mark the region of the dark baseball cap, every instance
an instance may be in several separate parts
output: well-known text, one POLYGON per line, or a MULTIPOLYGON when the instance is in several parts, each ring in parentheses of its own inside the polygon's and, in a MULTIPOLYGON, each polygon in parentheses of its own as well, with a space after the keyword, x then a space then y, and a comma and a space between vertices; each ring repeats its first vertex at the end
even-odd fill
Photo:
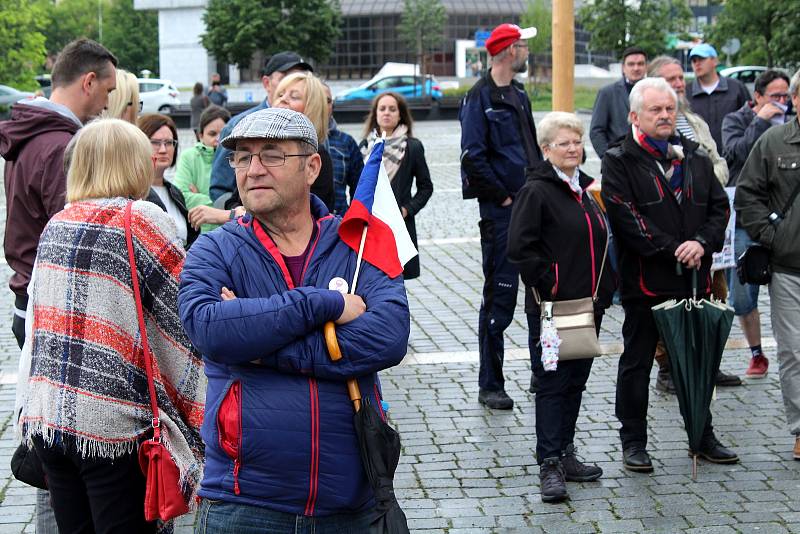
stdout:
POLYGON ((265 64, 264 71, 264 75, 269 76, 275 72, 285 72, 294 68, 299 68, 308 71, 313 72, 313 67, 308 63, 298 54, 294 52, 284 51, 273 55, 265 64))

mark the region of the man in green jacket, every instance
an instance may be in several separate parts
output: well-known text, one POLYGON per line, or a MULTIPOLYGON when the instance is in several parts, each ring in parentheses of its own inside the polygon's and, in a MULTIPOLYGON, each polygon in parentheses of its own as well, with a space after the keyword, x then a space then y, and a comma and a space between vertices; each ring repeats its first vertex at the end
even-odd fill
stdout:
MULTIPOLYGON (((782 125, 772 127, 763 134, 754 145, 738 179, 734 205, 738 219, 752 240, 771 248, 771 265, 773 273, 769 287, 773 333, 776 340, 782 393, 790 431, 795 437, 793 455, 795 460, 800 460, 800 243, 796 240, 800 231, 800 208, 796 200, 783 212, 795 188, 800 186, 800 118, 782 125)), ((795 109, 800 108, 800 70, 792 77, 789 90, 795 109)))

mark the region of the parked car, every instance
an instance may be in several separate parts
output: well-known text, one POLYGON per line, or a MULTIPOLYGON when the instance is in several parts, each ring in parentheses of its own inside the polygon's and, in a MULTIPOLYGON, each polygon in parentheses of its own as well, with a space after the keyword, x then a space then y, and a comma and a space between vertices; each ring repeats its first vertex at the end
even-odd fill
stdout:
POLYGON ((180 105, 179 92, 170 80, 143 78, 139 78, 138 80, 142 113, 163 113, 170 114, 180 105))
POLYGON ((43 74, 41 75, 37 75, 35 78, 39 85, 44 97, 49 98, 52 92, 51 74, 43 74))
POLYGON ((719 71, 720 75, 736 79, 745 85, 751 93, 753 93, 755 80, 764 72, 769 69, 768 67, 762 66, 738 66, 725 68, 719 71))
MULTIPOLYGON (((408 100, 423 98, 423 80, 422 76, 404 75, 391 75, 377 79, 373 79, 355 88, 349 90, 337 96, 336 101, 340 102, 358 100, 370 100, 377 94, 389 91, 398 93, 408 100)), ((426 82, 426 94, 438 101, 442 98, 441 88, 435 78, 429 76, 426 82)))
POLYGON ((20 91, 12 87, 4 85, 0 85, 0 106, 9 107, 13 104, 23 99, 33 97, 34 93, 28 92, 20 91))

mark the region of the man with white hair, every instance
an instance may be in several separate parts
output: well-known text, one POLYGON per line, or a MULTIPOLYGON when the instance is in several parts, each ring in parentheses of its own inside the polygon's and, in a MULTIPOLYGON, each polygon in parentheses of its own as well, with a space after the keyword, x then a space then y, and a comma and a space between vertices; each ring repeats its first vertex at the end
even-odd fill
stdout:
MULTIPOLYGON (((631 471, 650 472, 654 469, 647 450, 647 417, 649 376, 659 335, 653 318, 652 307, 669 299, 690 297, 692 292, 692 269, 698 269, 698 295, 710 295, 712 253, 721 250, 728 218, 728 198, 714 174, 712 162, 700 145, 676 133, 677 95, 663 78, 647 78, 637 83, 631 92, 629 121, 632 128, 622 143, 608 150, 602 161, 603 197, 618 247, 622 302, 625 313, 623 328, 624 350, 619 363, 616 403, 616 414, 621 423, 620 434, 623 451, 623 466, 631 471)), ((714 435, 709 412, 700 449, 694 452, 706 460, 717 463, 736 463, 737 455, 721 445, 714 435)))
MULTIPOLYGON (((777 354, 781 387, 788 423, 795 440, 793 454, 794 460, 800 460, 800 245, 797 240, 800 229, 800 217, 797 199, 800 188, 800 117, 782 125, 771 127, 757 140, 738 178, 734 204, 738 221, 752 240, 769 248, 772 277, 769 286, 772 326, 777 345, 777 354)), ((789 94, 796 109, 800 107, 800 70, 791 79, 789 94)))

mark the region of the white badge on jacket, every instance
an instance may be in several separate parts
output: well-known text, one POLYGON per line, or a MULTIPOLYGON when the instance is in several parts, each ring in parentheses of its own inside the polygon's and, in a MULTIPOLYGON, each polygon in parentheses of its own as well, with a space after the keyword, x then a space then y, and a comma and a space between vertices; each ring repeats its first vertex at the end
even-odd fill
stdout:
POLYGON ((347 281, 340 277, 336 277, 331 279, 329 283, 329 289, 332 290, 337 291, 344 295, 348 293, 349 287, 347 281))

